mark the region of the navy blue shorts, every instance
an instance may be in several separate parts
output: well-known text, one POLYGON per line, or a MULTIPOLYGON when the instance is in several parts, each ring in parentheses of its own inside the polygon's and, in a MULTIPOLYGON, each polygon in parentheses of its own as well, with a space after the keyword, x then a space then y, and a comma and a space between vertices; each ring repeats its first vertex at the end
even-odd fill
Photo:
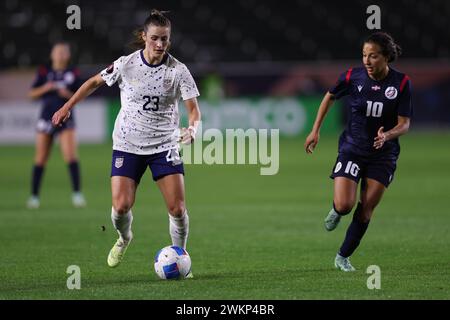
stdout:
POLYGON ((37 122, 36 127, 37 132, 46 133, 44 134, 53 135, 58 134, 64 130, 68 129, 72 129, 75 128, 75 122, 74 120, 71 116, 69 119, 60 126, 56 127, 52 125, 52 123, 51 119, 39 118, 37 122))
POLYGON ((173 149, 163 152, 150 155, 141 155, 115 150, 113 150, 112 159, 111 176, 123 176, 128 177, 139 183, 147 167, 151 169, 153 180, 156 181, 168 175, 175 174, 184 174, 184 169, 182 160, 177 149, 173 149))
POLYGON ((356 155, 347 153, 340 153, 338 156, 331 175, 332 180, 336 177, 346 177, 358 183, 361 178, 367 178, 375 180, 387 187, 392 182, 396 168, 396 160, 388 159, 370 159, 356 155))

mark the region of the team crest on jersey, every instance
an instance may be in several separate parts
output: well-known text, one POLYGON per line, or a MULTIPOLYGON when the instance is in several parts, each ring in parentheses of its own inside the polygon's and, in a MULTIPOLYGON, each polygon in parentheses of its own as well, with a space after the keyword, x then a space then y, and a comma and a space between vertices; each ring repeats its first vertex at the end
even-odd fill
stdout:
POLYGON ((381 89, 381 87, 377 85, 373 86, 370 88, 375 91, 377 91, 381 89))
POLYGON ((71 84, 75 81, 75 77, 74 73, 69 71, 64 74, 64 81, 65 83, 70 85, 71 84))
POLYGON ((120 168, 122 167, 124 162, 124 158, 123 157, 119 157, 115 159, 115 167, 119 169, 120 168))
POLYGON ((391 100, 396 98, 398 93, 396 88, 392 86, 391 86, 386 89, 385 94, 386 98, 390 99, 391 100))
POLYGON ((165 89, 169 89, 171 87, 172 81, 170 78, 165 78, 163 82, 163 88, 165 89))

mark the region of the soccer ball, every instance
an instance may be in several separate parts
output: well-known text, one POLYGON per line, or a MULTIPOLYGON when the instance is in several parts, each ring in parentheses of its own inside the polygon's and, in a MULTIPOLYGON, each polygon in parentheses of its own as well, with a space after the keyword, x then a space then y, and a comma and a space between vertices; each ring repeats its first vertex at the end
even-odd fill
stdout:
POLYGON ((181 247, 173 246, 167 246, 158 251, 155 256, 154 265, 155 270, 160 279, 184 279, 190 273, 191 269, 191 259, 187 251, 181 247))

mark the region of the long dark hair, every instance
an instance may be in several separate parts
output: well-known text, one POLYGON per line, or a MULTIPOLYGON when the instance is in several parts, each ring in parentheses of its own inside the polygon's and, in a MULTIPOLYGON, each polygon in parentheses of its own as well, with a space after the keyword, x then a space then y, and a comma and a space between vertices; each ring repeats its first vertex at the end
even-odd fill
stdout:
POLYGON ((165 15, 169 11, 161 11, 154 9, 152 9, 149 15, 144 22, 143 26, 133 31, 134 40, 129 44, 133 48, 140 49, 145 48, 145 42, 142 38, 142 33, 147 32, 149 25, 152 25, 171 28, 171 23, 169 19, 165 15))
POLYGON ((388 33, 379 31, 372 34, 367 37, 364 41, 364 43, 374 43, 380 46, 382 55, 388 59, 388 62, 393 62, 401 55, 402 51, 401 47, 397 44, 395 42, 392 36, 388 33))

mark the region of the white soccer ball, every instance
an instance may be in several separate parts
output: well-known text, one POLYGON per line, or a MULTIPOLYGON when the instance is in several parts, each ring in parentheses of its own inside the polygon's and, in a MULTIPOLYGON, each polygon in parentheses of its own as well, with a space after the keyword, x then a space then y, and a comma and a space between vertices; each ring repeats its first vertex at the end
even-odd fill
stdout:
POLYGON ((157 274, 161 279, 184 279, 190 273, 191 269, 191 259, 187 251, 181 247, 173 246, 167 246, 158 251, 156 255, 154 261, 154 267, 157 274))

